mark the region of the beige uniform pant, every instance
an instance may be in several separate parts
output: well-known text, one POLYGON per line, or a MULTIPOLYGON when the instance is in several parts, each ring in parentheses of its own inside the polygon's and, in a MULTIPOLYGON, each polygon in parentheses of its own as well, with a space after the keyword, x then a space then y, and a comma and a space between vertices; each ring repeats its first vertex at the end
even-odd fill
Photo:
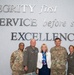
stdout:
POLYGON ((12 75, 23 75, 25 73, 22 71, 12 71, 12 75))
POLYGON ((64 70, 59 69, 53 70, 52 68, 51 73, 51 75, 66 75, 66 71, 64 70))

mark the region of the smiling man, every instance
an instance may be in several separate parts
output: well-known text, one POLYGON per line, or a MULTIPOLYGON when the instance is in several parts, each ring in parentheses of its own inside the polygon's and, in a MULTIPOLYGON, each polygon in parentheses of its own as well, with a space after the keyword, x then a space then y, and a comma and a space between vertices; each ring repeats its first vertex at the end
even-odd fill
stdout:
POLYGON ((57 38, 53 41, 55 42, 55 46, 51 48, 50 53, 51 51, 51 75, 66 75, 66 67, 67 57, 67 53, 66 48, 62 47, 61 44, 61 39, 59 38, 57 38))
POLYGON ((23 75, 24 71, 23 66, 23 55, 24 47, 24 43, 22 41, 20 44, 19 42, 19 46, 18 50, 14 51, 11 55, 10 60, 10 66, 12 71, 12 75, 23 75))
POLYGON ((27 75, 36 75, 36 71, 37 67, 36 69, 37 65, 37 61, 38 49, 36 46, 35 48, 36 44, 36 40, 35 39, 31 39, 30 42, 30 46, 26 47, 26 49, 24 53, 24 64, 23 62, 24 67, 24 71, 25 71, 27 75))

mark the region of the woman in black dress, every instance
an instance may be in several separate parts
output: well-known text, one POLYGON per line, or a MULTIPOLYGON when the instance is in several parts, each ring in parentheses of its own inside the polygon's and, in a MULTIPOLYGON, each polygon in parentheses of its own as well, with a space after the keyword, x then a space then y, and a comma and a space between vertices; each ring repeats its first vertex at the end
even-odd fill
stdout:
POLYGON ((42 50, 38 53, 38 57, 37 66, 38 70, 37 71, 38 75, 50 75, 51 62, 51 55, 49 51, 48 53, 48 49, 46 45, 47 44, 42 44, 41 49, 42 50))

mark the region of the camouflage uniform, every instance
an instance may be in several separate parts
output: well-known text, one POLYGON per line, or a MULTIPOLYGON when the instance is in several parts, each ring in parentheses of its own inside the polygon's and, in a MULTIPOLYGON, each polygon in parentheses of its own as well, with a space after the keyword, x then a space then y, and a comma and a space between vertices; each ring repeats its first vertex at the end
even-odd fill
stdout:
POLYGON ((67 52, 65 48, 60 46, 61 47, 56 48, 56 47, 51 48, 50 53, 51 51, 51 63, 52 61, 51 68, 51 75, 66 75, 66 66, 67 56, 67 52))
POLYGON ((10 60, 10 64, 12 71, 12 75, 22 75, 24 71, 23 66, 23 52, 20 50, 16 50, 18 51, 14 51, 11 56, 10 60))

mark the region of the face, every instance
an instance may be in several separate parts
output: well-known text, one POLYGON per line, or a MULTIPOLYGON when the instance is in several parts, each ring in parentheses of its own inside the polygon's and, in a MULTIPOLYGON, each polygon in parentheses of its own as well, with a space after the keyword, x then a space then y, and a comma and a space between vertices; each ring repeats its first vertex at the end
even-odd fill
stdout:
POLYGON ((33 47, 37 46, 36 45, 36 40, 32 39, 30 42, 30 45, 33 47))
POLYGON ((58 48, 60 46, 61 42, 58 38, 56 41, 55 39, 55 44, 58 48))
POLYGON ((24 49, 24 43, 22 43, 19 45, 19 49, 22 50, 24 49))
POLYGON ((74 51, 74 50, 73 46, 70 46, 69 49, 70 53, 73 53, 74 51))
POLYGON ((42 51, 45 52, 47 51, 47 48, 44 44, 42 47, 42 51))

